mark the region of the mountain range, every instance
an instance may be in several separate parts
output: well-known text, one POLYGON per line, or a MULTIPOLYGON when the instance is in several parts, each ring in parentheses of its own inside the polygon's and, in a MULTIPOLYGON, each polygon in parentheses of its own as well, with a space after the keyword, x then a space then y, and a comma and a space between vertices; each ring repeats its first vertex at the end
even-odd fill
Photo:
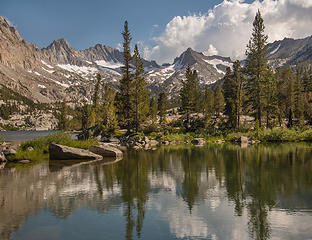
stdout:
MULTIPOLYGON (((15 27, 11 26, 7 20, 0 16, 0 84, 9 88, 36 102, 49 103, 64 100, 74 103, 78 103, 84 100, 91 101, 92 94, 96 79, 96 74, 100 73, 103 79, 103 84, 109 84, 117 89, 123 63, 123 54, 117 49, 99 44, 84 50, 75 50, 64 38, 53 41, 47 48, 40 49, 35 45, 24 40, 15 27)), ((164 91, 169 98, 175 98, 181 87, 187 65, 197 70, 199 74, 199 79, 202 86, 213 84, 224 76, 226 68, 232 66, 232 60, 228 57, 216 56, 207 56, 190 48, 174 59, 173 63, 160 65, 155 62, 142 59, 146 78, 151 94, 155 94, 164 91)), ((312 37, 296 40, 287 38, 281 41, 276 41, 268 46, 269 53, 268 58, 272 66, 292 65, 305 61, 312 62, 312 37)))

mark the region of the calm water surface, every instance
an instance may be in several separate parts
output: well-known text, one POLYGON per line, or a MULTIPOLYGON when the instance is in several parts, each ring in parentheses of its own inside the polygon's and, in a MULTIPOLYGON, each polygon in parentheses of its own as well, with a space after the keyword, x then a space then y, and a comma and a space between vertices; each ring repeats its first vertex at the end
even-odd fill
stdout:
POLYGON ((7 141, 22 141, 36 138, 41 137, 48 136, 46 135, 54 134, 61 131, 51 130, 45 130, 43 131, 0 131, 0 136, 2 140, 7 141))
POLYGON ((188 239, 312 239, 312 145, 304 144, 284 144, 280 145, 261 145, 242 148, 233 145, 197 147, 183 146, 161 148, 153 152, 129 152, 122 161, 107 166, 100 162, 83 165, 65 165, 46 161, 26 168, 21 166, 0 170, 0 239, 46 240, 65 239, 188 239))

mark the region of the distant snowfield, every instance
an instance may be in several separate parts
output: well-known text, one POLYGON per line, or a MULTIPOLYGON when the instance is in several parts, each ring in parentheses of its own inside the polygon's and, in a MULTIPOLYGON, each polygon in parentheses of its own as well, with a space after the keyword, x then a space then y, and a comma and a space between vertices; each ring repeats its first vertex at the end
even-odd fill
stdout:
POLYGON ((98 72, 98 71, 99 70, 94 67, 79 66, 75 65, 65 64, 58 64, 57 66, 61 68, 70 72, 83 74, 87 75, 90 74, 94 74, 98 72))
POLYGON ((42 67, 42 69, 51 74, 55 72, 54 70, 48 70, 42 67))
POLYGON ((281 43, 280 43, 277 48, 270 52, 270 56, 271 55, 277 52, 280 48, 281 47, 281 43))
POLYGON ((38 84, 38 87, 44 89, 47 87, 44 85, 38 84))
POLYGON ((233 64, 229 62, 220 60, 221 59, 215 59, 211 60, 203 60, 207 63, 213 66, 219 73, 224 74, 225 72, 219 69, 218 69, 217 65, 223 65, 229 67, 231 67, 232 69, 233 64))
POLYGON ((55 80, 53 80, 55 83, 63 87, 68 88, 69 86, 69 84, 65 84, 55 80))
POLYGON ((42 63, 49 68, 53 69, 54 67, 46 63, 45 61, 41 60, 42 63))
POLYGON ((175 65, 171 65, 165 68, 154 70, 150 71, 147 75, 149 82, 153 82, 157 81, 158 83, 162 83, 167 79, 171 77, 175 72, 175 65))
POLYGON ((123 64, 119 62, 109 62, 102 60, 99 60, 95 61, 96 64, 102 67, 114 69, 121 68, 119 67, 123 66, 123 64))

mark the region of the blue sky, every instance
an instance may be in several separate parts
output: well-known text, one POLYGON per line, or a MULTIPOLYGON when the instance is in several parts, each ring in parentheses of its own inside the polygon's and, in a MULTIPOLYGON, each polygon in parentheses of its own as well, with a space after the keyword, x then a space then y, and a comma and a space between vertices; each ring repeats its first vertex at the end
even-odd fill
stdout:
POLYGON ((0 0, 0 15, 5 17, 16 26, 24 39, 36 44, 41 48, 49 45, 52 41, 63 37, 67 39, 72 46, 77 49, 84 49, 99 43, 113 47, 117 47, 122 41, 121 32, 123 28, 124 21, 128 20, 133 39, 132 43, 138 43, 143 57, 150 60, 155 60, 159 63, 170 62, 189 47, 208 55, 216 54, 237 59, 243 59, 246 46, 251 34, 253 19, 259 8, 263 16, 270 42, 283 39, 284 37, 301 38, 312 35, 312 0, 192 0, 126 0, 112 0, 108 1, 98 0, 56 0, 52 1, 42 0, 0 0))
POLYGON ((121 40, 121 33, 124 21, 128 20, 133 37, 133 42, 142 41, 146 42, 155 35, 159 33, 174 16, 185 15, 202 12, 205 12, 214 5, 221 2, 221 0, 160 0, 156 1, 140 0, 111 0, 107 1, 99 0, 55 0, 51 1, 43 0, 1 0, 0 15, 5 16, 17 27, 23 38, 36 44, 40 47, 46 47, 52 40, 65 37, 74 48, 81 49, 100 43, 116 47, 121 40))

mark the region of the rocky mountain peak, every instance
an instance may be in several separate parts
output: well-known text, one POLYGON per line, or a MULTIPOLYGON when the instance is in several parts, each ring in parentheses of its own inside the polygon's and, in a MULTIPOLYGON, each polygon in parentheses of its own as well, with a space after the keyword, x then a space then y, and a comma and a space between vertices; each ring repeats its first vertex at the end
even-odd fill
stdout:
POLYGON ((81 58, 80 60, 81 55, 78 51, 71 47, 71 46, 65 38, 60 38, 62 39, 55 40, 47 47, 42 49, 43 58, 52 63, 57 64, 71 64, 82 65, 82 63, 81 58))
POLYGON ((101 44, 96 44, 96 45, 87 49, 80 51, 84 56, 84 57, 90 61, 105 60, 103 61, 112 62, 121 62, 123 61, 123 57, 122 53, 118 50, 101 44))
POLYGON ((58 51, 63 49, 66 50, 71 50, 73 49, 66 39, 64 38, 59 38, 61 39, 55 40, 45 49, 53 49, 58 50, 58 51))
POLYGON ((175 58, 174 63, 175 65, 179 65, 181 67, 191 66, 195 64, 197 61, 200 54, 192 49, 193 48, 189 48, 184 52, 179 56, 180 57, 175 58))
POLYGON ((274 67, 279 67, 287 65, 295 65, 301 62, 307 62, 312 63, 312 36, 308 36, 308 37, 301 39, 284 38, 284 40, 276 41, 268 45, 268 59, 270 64, 274 67))
POLYGON ((10 39, 14 39, 14 38, 18 40, 18 41, 22 41, 22 38, 16 28, 9 23, 9 21, 4 18, 5 17, 0 16, 0 33, 4 35, 8 38, 10 39))
POLYGON ((8 27, 6 28, 10 27, 10 25, 6 19, 4 17, 0 16, 0 25, 4 26, 2 27, 8 27))

